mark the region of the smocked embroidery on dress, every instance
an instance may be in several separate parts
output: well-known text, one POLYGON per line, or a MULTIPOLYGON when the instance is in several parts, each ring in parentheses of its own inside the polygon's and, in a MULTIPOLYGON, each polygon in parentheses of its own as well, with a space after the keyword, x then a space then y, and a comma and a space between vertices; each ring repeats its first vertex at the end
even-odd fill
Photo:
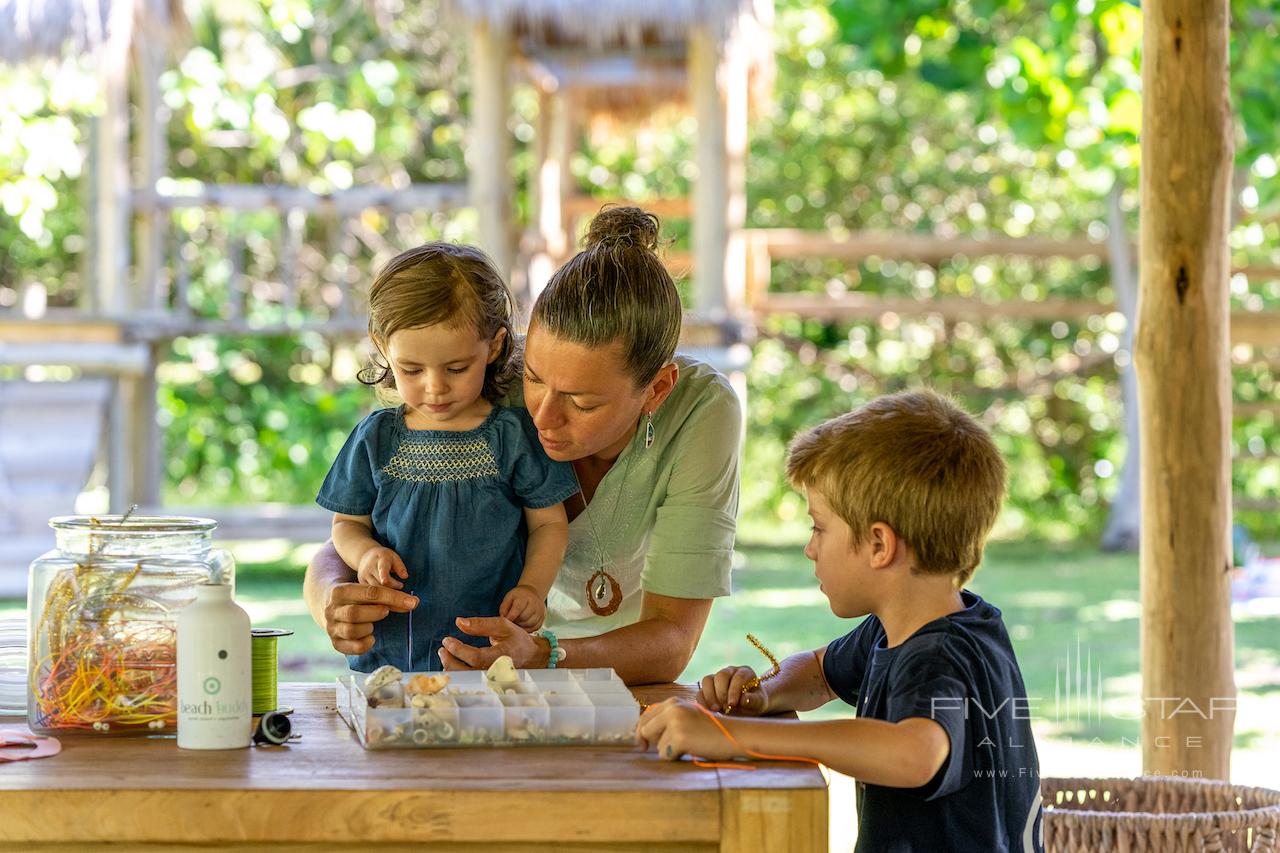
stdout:
POLYGON ((472 437, 462 440, 404 441, 384 466, 383 472, 391 478, 420 483, 435 483, 488 478, 499 476, 497 461, 487 441, 480 437, 472 437))
POLYGON ((388 663, 408 672, 441 669, 437 652, 445 636, 480 645, 488 641, 461 633, 454 620, 459 616, 496 616, 506 593, 518 583, 524 564, 526 543, 525 508, 548 506, 562 501, 578 490, 570 465, 549 460, 538 444, 536 428, 525 411, 496 406, 480 426, 464 432, 409 429, 398 409, 384 409, 365 418, 349 437, 321 487, 317 502, 335 512, 369 516, 376 539, 399 554, 410 574, 404 586, 422 599, 412 614, 394 613, 375 624, 373 648, 363 654, 348 657, 349 666, 367 672, 388 663))

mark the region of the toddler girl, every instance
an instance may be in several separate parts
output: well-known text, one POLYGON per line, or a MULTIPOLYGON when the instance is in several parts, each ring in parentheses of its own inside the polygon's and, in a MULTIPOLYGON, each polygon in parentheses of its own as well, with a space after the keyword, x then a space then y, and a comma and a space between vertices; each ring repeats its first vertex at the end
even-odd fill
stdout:
POLYGON ((369 334, 377 350, 373 367, 362 373, 360 381, 394 390, 402 405, 374 412, 355 427, 324 481, 316 502, 335 513, 332 530, 334 545, 346 563, 356 569, 360 582, 402 589, 420 598, 418 608, 407 614, 392 613, 374 625, 374 646, 366 653, 348 658, 352 669, 368 672, 388 663, 406 671, 440 669, 437 650, 446 635, 475 645, 483 641, 456 630, 455 617, 502 615, 530 631, 542 625, 546 598, 563 558, 569 529, 562 502, 579 490, 571 466, 547 459, 527 411, 496 404, 514 373, 511 293, 484 254, 475 248, 431 242, 397 256, 378 275, 369 292, 369 334))

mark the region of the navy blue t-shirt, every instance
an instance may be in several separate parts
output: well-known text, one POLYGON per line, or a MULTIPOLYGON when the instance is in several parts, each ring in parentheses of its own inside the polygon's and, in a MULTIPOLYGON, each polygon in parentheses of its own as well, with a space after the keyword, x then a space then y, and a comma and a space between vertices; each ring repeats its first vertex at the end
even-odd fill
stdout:
POLYGON ((920 789, 901 789, 857 782, 858 838, 856 850, 862 853, 949 851, 1043 853, 1039 770, 1025 686, 999 610, 969 591, 962 592, 963 610, 926 624, 898 646, 887 649, 885 631, 878 618, 869 615, 854 631, 828 645, 822 664, 830 688, 862 717, 895 722, 917 717, 933 719, 945 729, 950 742, 950 755, 933 779, 920 789))

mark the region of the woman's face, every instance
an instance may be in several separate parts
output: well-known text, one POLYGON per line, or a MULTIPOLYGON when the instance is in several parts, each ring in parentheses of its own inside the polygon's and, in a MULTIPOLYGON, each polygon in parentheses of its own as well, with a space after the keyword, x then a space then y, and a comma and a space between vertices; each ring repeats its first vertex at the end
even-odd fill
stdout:
POLYGON ((597 455, 614 459, 632 438, 645 401, 651 396, 647 387, 636 389, 632 377, 625 371, 621 344, 616 342, 603 347, 594 348, 563 340, 535 325, 530 326, 526 339, 523 381, 525 404, 538 430, 540 441, 548 456, 556 461, 571 461, 597 455))

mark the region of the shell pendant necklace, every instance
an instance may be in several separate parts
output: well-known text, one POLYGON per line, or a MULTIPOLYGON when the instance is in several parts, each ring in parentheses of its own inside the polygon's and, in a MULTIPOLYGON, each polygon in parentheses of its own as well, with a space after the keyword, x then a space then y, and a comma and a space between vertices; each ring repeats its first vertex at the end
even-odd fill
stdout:
MULTIPOLYGON (((613 543, 611 538, 609 542, 602 542, 597 529, 594 517, 585 501, 585 493, 583 493, 584 501, 583 513, 587 515, 587 520, 597 555, 596 568, 585 584, 585 588, 588 605, 595 614, 601 616, 610 616, 619 609, 623 596, 620 584, 606 569, 606 558, 607 546, 613 543)), ((621 497, 636 454, 632 452, 623 470, 612 509, 606 523, 616 530, 618 511, 620 507, 621 497)), ((632 450, 629 444, 625 452, 632 450)), ((581 480, 579 486, 581 491, 581 480)))

